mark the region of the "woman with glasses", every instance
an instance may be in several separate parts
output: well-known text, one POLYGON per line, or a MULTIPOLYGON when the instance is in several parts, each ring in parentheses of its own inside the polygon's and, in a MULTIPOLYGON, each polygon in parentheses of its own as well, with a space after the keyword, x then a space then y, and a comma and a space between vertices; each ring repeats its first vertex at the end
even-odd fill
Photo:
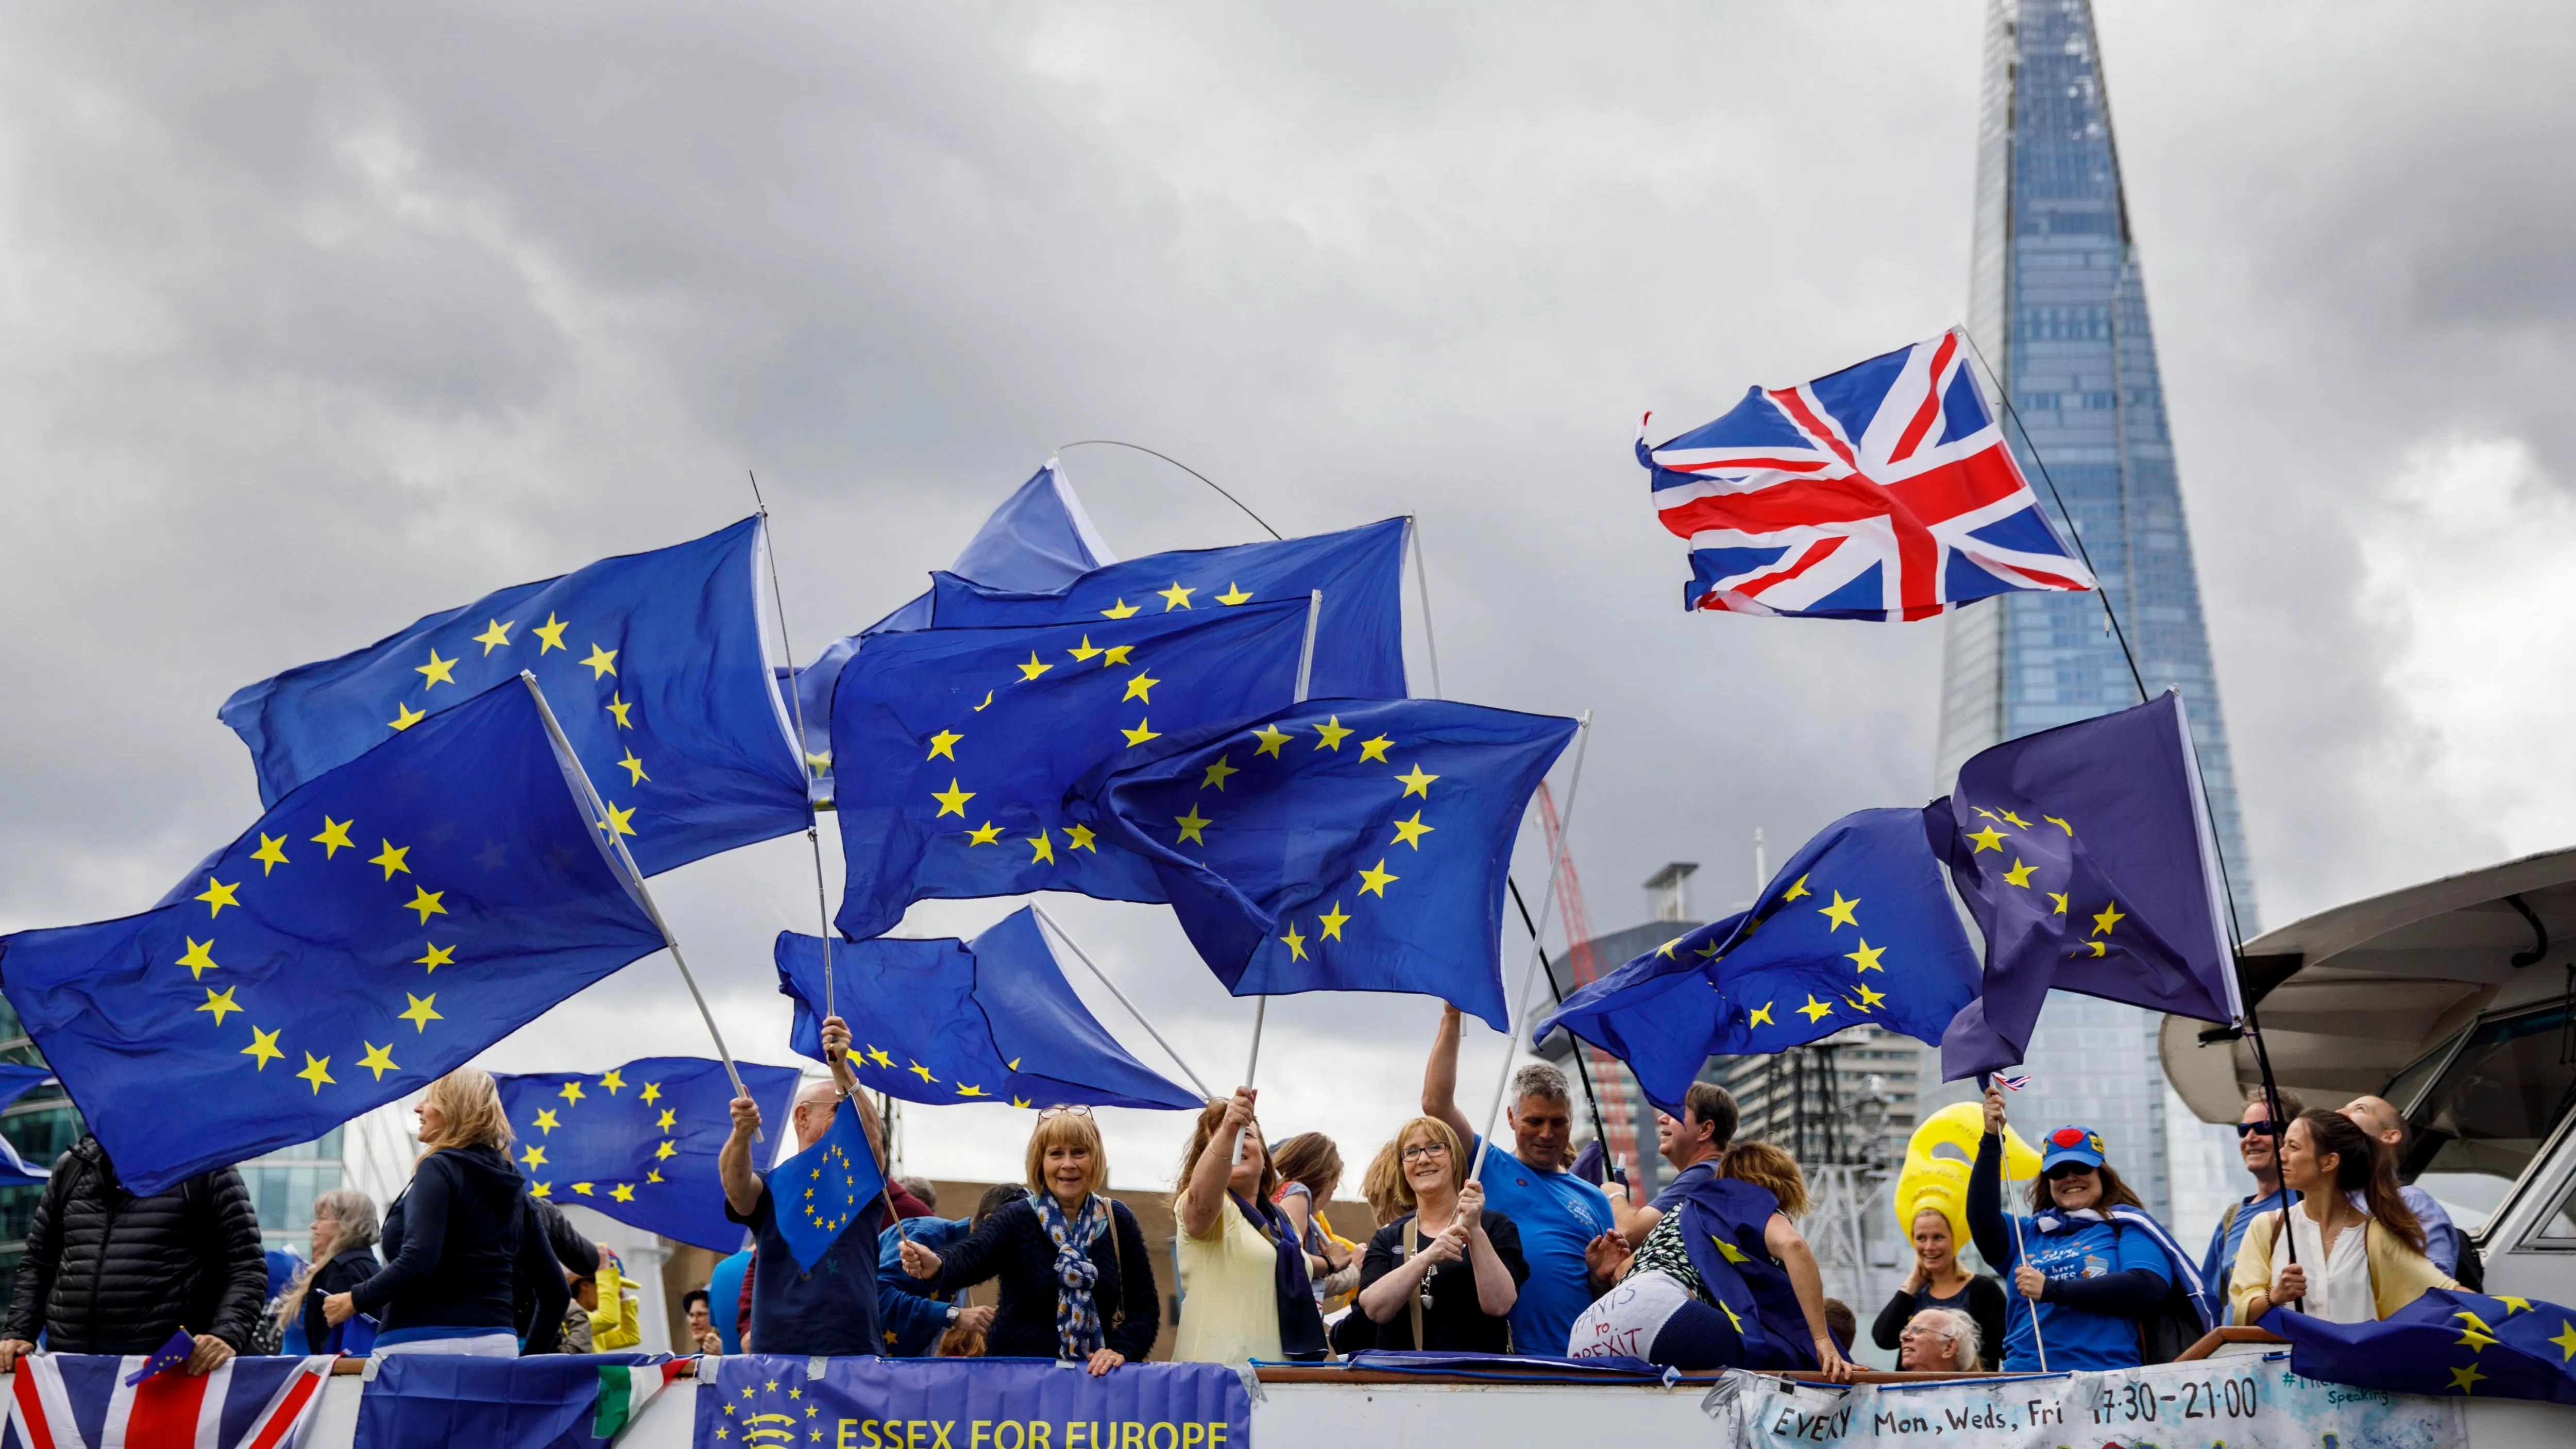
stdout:
POLYGON ((2013 1301, 2007 1315, 2003 1365, 2006 1372, 2039 1371, 2044 1351, 2048 1371, 2117 1369, 2168 1360, 2175 1346, 2156 1344, 2158 1322, 2174 1311, 2170 1299, 2178 1286, 2188 1300, 2179 1311, 2210 1322, 2196 1270, 2109 1163, 2101 1134, 2083 1126, 2064 1126, 2046 1135, 2040 1176, 2030 1184, 2030 1217, 2011 1218, 2001 1187, 2005 1110, 2001 1090, 1989 1084, 1985 1093, 1985 1129, 1970 1177, 1965 1209, 1975 1245, 1987 1261, 2010 1273, 2013 1301))
MULTIPOLYGON (((1093 1377, 1148 1355, 1159 1329, 1159 1302, 1150 1252, 1131 1210, 1103 1194, 1108 1174, 1104 1147, 1089 1108, 1077 1105, 1041 1111, 1024 1157, 1029 1196, 994 1209, 969 1236, 942 1252, 905 1238, 899 1248, 903 1269, 916 1279, 931 1280, 943 1297, 989 1279, 1000 1279, 999 1299, 985 1336, 989 1356, 1047 1358, 1084 1365, 1093 1377)), ((951 1305, 952 1323, 963 1312, 951 1305)))
MULTIPOLYGON (((1406 1123, 1396 1135, 1399 1175, 1396 1196, 1405 1213, 1379 1229, 1370 1240, 1362 1268, 1356 1309, 1374 1324, 1376 1348, 1504 1352, 1512 1350, 1509 1315, 1529 1274, 1516 1227, 1506 1216, 1485 1209, 1482 1184, 1468 1181, 1468 1161, 1453 1129, 1439 1117, 1423 1116, 1406 1123)), ((1522 1345, 1526 1351, 1554 1352, 1556 1345, 1522 1345)))

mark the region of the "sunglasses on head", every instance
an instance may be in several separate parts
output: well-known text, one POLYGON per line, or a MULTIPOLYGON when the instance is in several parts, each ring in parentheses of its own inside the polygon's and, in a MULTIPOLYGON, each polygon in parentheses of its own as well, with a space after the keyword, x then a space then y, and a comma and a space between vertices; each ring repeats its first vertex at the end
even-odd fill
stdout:
POLYGON ((2042 1175, 2048 1181, 2059 1181, 2073 1176, 2092 1173, 2096 1170, 2093 1166, 2077 1162, 2063 1162, 2044 1171, 2042 1175))
POLYGON ((1088 1105, 1074 1104, 1046 1108, 1040 1111, 1038 1120, 1042 1121, 1059 1116, 1075 1116, 1088 1119, 1093 1115, 1088 1105))
POLYGON ((2258 1120, 2236 1124, 2236 1130, 2240 1139, 2259 1134, 2269 1137, 2281 1135, 2286 1130, 2285 1125, 2268 1120, 2258 1120))

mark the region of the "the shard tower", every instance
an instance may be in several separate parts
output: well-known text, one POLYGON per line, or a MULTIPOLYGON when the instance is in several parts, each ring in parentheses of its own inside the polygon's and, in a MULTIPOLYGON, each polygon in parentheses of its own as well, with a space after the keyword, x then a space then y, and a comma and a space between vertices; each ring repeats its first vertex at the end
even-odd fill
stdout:
MULTIPOLYGON (((2186 702, 2240 921, 2253 934, 2256 903, 2167 420, 2139 256, 2133 240, 2090 0, 1990 0, 1987 14, 1968 326, 2019 418, 2005 431, 2044 502, 2052 482, 2128 637, 2149 692, 2178 687, 2186 702)), ((2155 1019, 2136 1008, 2062 994, 2052 997, 2026 1063, 2033 1085, 2014 1100, 2013 1115, 2026 1132, 2075 1121, 2103 1131, 2119 1170, 2189 1243, 2221 1202, 2250 1185, 2214 1147, 2230 1138, 2190 1119, 2165 1085, 2154 1044, 2155 1019)), ((1936 787, 1945 793, 1961 761, 1996 742, 2136 704, 2140 694, 2093 594, 2018 593, 1960 610, 1949 617, 1936 787)))

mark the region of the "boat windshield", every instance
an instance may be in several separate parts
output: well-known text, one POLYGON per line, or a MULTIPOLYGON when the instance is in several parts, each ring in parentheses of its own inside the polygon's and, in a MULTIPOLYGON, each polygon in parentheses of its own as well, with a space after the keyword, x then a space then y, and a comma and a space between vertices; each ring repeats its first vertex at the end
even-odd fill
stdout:
POLYGON ((2419 1186, 2444 1203, 2464 1231, 2478 1231, 2558 1123, 2576 1104, 2576 1053, 2568 1006, 2560 1004, 2480 1022, 2411 1115, 2418 1136, 2408 1155, 2419 1186))

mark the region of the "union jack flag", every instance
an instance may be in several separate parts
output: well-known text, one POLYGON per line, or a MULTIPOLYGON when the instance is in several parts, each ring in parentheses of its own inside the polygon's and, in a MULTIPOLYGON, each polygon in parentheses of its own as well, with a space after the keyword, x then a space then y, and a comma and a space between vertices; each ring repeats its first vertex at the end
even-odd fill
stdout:
POLYGON ((1687 608, 1779 615, 1896 621, 1928 617, 1992 595, 2027 590, 2090 591, 2095 581, 2046 520, 1967 367, 1964 333, 1955 329, 1798 386, 1750 389, 1733 411, 1650 449, 1641 424, 1637 445, 1664 526, 1690 542, 1694 575, 1684 594, 1687 608))

